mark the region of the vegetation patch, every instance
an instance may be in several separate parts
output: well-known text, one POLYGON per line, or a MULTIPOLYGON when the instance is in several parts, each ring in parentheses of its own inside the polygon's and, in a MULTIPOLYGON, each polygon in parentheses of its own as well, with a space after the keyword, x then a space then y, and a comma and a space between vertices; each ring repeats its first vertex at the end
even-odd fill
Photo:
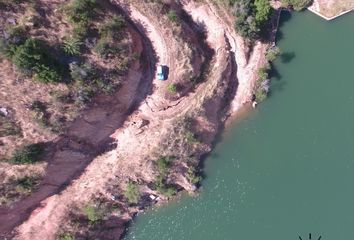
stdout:
POLYGON ((11 136, 19 136, 23 133, 22 132, 20 125, 7 117, 0 114, 0 137, 11 136))
POLYGON ((34 176, 26 176, 19 178, 14 178, 10 179, 7 183, 1 184, 0 189, 0 205, 9 205, 14 202, 19 200, 21 198, 30 194, 38 187, 41 177, 37 175, 32 175, 34 176))
POLYGON ((139 188, 137 184, 133 182, 128 182, 127 186, 124 192, 124 195, 127 199, 130 204, 137 204, 139 200, 140 197, 139 188))
MULTIPOLYGON (((72 206, 70 212, 68 221, 67 221, 62 225, 57 237, 58 240, 86 239, 105 239, 99 236, 105 226, 106 221, 108 221, 113 217, 119 214, 119 205, 108 201, 104 198, 98 198, 84 206, 72 206)), ((111 229, 111 222, 108 227, 111 229)))
POLYGON ((46 83, 51 83, 63 81, 63 76, 66 66, 60 63, 57 57, 52 54, 55 50, 43 41, 35 38, 27 37, 27 34, 24 28, 20 26, 16 26, 7 29, 7 37, 1 40, 0 45, 0 52, 10 60, 19 69, 26 74, 32 75, 35 80, 46 83))
POLYGON ((156 178, 155 185, 157 191, 167 197, 170 197, 176 194, 177 190, 175 186, 168 184, 167 183, 167 178, 169 173, 169 169, 171 165, 171 163, 174 158, 170 157, 160 157, 156 162, 157 170, 159 174, 156 178))
POLYGON ((27 145, 19 149, 15 150, 12 157, 11 157, 9 162, 13 164, 32 164, 37 162, 40 161, 45 149, 44 144, 45 143, 37 143, 33 144, 27 145))
POLYGON ((235 23, 235 28, 241 36, 251 40, 255 40, 260 38, 260 33, 268 21, 272 10, 270 4, 268 0, 216 0, 217 2, 221 2, 225 4, 231 8, 232 12, 236 18, 235 23))

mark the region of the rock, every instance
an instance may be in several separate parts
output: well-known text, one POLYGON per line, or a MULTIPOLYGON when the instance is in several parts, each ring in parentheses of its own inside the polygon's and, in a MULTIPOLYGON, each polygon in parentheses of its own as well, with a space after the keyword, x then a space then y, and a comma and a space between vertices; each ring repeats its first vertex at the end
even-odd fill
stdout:
POLYGON ((255 101, 252 102, 252 107, 255 108, 256 108, 256 107, 258 103, 255 101))
POLYGON ((0 107, 0 114, 4 116, 8 116, 9 112, 8 111, 5 107, 0 107))
POLYGON ((139 129, 149 124, 149 121, 145 119, 141 119, 137 120, 135 124, 138 129, 139 129))

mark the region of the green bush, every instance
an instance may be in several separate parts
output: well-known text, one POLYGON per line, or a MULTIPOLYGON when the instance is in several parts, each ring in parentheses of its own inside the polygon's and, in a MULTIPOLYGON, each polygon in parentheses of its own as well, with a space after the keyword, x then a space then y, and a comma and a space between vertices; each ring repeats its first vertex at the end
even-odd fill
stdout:
POLYGON ((102 220, 103 216, 103 214, 97 207, 90 205, 88 205, 83 209, 86 216, 90 223, 91 224, 93 225, 102 220))
POLYGON ((199 183, 201 181, 201 177, 197 174, 197 172, 194 167, 190 167, 188 170, 187 174, 187 178, 190 183, 195 184, 199 183))
POLYGON ((172 84, 169 84, 167 88, 169 92, 174 94, 177 93, 177 86, 175 84, 171 83, 172 84))
POLYGON ((189 130, 186 130, 185 134, 184 135, 187 142, 191 144, 196 143, 199 141, 197 140, 194 133, 189 130))
POLYGON ((13 26, 11 27, 7 27, 5 31, 7 35, 6 39, 1 38, 0 41, 0 54, 4 55, 6 57, 11 59, 15 53, 16 49, 16 47, 24 43, 27 38, 27 34, 25 29, 21 26, 13 26))
POLYGON ((266 57, 267 61, 269 62, 273 62, 281 53, 280 49, 277 47, 275 46, 267 50, 266 57))
POLYGON ((267 97, 267 92, 265 92, 265 91, 261 89, 257 89, 255 93, 255 97, 257 102, 259 103, 264 101, 267 97))
POLYGON ((258 77, 260 81, 262 81, 268 78, 268 74, 269 68, 267 67, 263 67, 259 69, 258 72, 258 77))
POLYGON ((178 15, 177 15, 176 11, 172 10, 170 10, 167 14, 168 19, 173 22, 176 23, 180 22, 179 21, 178 15))
POLYGON ((168 169, 170 165, 171 159, 168 157, 162 157, 157 160, 157 168, 159 173, 164 177, 165 177, 168 171, 168 169))
POLYGON ((12 57, 12 61, 14 65, 23 70, 28 70, 33 71, 35 78, 40 81, 46 83, 53 82, 57 82, 61 80, 59 72, 59 67, 60 65, 56 59, 50 55, 46 45, 42 41, 32 38, 28 38, 24 43, 24 44, 17 47, 16 48, 12 57))
POLYGON ((62 240, 75 240, 75 237, 72 235, 67 233, 62 235, 61 235, 59 239, 62 240))
POLYGON ((25 176, 25 177, 18 179, 15 181, 16 187, 16 192, 20 193, 27 194, 31 193, 38 184, 39 180, 39 178, 35 176, 25 176))
POLYGON ((124 195, 128 200, 129 203, 134 203, 134 204, 138 203, 140 196, 139 192, 138 185, 132 182, 129 182, 125 191, 124 190, 124 195))
POLYGON ((81 47, 83 43, 78 39, 76 38, 70 37, 72 38, 68 38, 63 41, 63 45, 62 47, 64 52, 69 55, 76 56, 80 54, 81 47))
POLYGON ((21 148, 16 150, 10 160, 11 163, 16 164, 32 164, 41 160, 41 157, 44 151, 44 143, 35 143, 37 144, 33 144, 27 145, 21 148))

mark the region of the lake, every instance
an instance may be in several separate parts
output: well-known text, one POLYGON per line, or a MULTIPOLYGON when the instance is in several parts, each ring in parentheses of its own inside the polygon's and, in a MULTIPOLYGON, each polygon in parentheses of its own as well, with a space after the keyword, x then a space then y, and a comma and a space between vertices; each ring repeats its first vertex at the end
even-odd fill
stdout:
POLYGON ((205 179, 202 183, 201 193, 195 197, 185 196, 175 203, 140 214, 134 221, 125 239, 150 240, 222 240, 226 239, 243 240, 274 240, 309 239, 309 232, 315 240, 322 236, 321 240, 339 240, 354 239, 354 14, 348 14, 333 21, 328 22, 309 12, 304 12, 284 15, 278 38, 278 45, 284 54, 274 64, 276 70, 273 74, 270 97, 244 119, 226 129, 205 163, 205 179))

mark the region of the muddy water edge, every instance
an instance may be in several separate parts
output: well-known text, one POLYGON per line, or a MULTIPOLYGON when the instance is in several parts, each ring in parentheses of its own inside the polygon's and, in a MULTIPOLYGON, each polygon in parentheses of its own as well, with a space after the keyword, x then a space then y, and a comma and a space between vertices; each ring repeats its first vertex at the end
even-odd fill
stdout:
POLYGON ((126 240, 189 239, 193 240, 240 239, 244 240, 267 239, 308 239, 310 232, 313 239, 349 239, 353 239, 354 210, 353 206, 354 198, 354 109, 354 63, 354 33, 353 29, 354 14, 349 14, 333 21, 328 22, 306 11, 290 15, 284 13, 277 40, 283 54, 275 63, 270 96, 267 101, 245 118, 228 128, 221 137, 216 147, 205 163, 205 179, 202 184, 201 192, 197 197, 184 196, 176 203, 148 211, 136 217, 125 238, 126 240))

